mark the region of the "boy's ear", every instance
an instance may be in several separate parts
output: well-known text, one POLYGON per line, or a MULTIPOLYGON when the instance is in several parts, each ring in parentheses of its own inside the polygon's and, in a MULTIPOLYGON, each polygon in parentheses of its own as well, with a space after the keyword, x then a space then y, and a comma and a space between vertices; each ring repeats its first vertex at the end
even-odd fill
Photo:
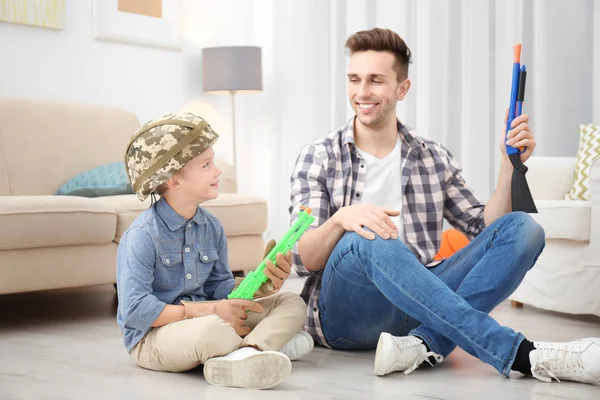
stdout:
POLYGON ((167 181, 167 185, 169 189, 173 189, 180 185, 180 184, 176 176, 171 176, 167 181))

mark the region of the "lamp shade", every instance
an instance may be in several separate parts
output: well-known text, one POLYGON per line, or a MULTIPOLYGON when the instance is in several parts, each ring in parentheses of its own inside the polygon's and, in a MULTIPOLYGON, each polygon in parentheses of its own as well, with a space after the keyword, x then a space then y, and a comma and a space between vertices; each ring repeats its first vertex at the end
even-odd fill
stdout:
POLYGON ((229 46, 227 47, 220 47, 204 48, 202 51, 202 68, 203 92, 235 91, 258 91, 262 90, 262 71, 261 48, 252 46, 229 46))

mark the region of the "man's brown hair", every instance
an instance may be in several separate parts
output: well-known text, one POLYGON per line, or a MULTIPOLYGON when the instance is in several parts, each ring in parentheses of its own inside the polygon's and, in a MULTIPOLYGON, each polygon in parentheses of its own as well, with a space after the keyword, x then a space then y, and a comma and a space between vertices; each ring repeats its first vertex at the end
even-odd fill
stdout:
POLYGON ((397 77, 397 81, 400 82, 408 77, 408 67, 411 62, 411 52, 402 38, 396 33, 390 29, 374 28, 375 29, 360 31, 353 34, 346 40, 345 48, 348 49, 351 55, 357 52, 361 52, 370 50, 375 51, 384 51, 391 52, 395 58, 394 67, 397 77))

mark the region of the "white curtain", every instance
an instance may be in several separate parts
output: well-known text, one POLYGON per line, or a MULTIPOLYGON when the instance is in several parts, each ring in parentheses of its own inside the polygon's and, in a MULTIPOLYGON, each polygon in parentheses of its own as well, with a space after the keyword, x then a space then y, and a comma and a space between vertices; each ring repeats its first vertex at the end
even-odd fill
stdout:
POLYGON ((273 0, 255 0, 253 20, 254 43, 263 47, 264 92, 259 97, 239 96, 240 119, 244 121, 240 141, 249 151, 239 161, 251 166, 240 173, 241 186, 264 195, 269 201, 269 236, 280 237, 288 227, 289 179, 297 154, 303 145, 346 123, 352 114, 346 95, 347 58, 343 46, 347 37, 356 31, 378 26, 395 30, 405 39, 413 54, 409 75, 413 85, 407 99, 398 105, 398 118, 417 129, 421 135, 441 142, 449 148, 462 165, 466 179, 483 201, 489 197, 495 185, 504 111, 508 106, 512 68, 513 46, 518 43, 523 44, 522 63, 526 64, 528 72, 524 112, 530 114, 532 127, 538 139, 537 155, 571 156, 577 153, 579 123, 600 122, 600 0, 330 0, 281 1, 273 0))

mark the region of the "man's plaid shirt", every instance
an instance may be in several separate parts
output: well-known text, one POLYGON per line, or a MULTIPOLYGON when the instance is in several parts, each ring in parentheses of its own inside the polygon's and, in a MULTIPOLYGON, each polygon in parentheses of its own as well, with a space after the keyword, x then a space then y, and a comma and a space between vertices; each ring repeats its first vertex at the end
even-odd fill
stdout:
MULTIPOLYGON (((480 203, 462 177, 460 167, 446 148, 438 143, 419 137, 398 121, 402 161, 401 182, 389 184, 401 184, 404 193, 402 211, 406 244, 422 264, 429 267, 436 265, 434 258, 441 244, 442 226, 444 217, 455 227, 471 239, 484 229, 483 209, 484 205, 480 203)), ((311 207, 315 221, 308 230, 318 227, 342 207, 360 203, 360 197, 364 187, 365 167, 354 145, 353 118, 347 125, 305 146, 300 152, 291 180, 291 223, 296 220, 300 205, 311 207)), ((327 346, 320 324, 318 303, 321 285, 322 272, 314 273, 308 271, 300 260, 297 243, 293 250, 293 262, 295 269, 300 276, 307 276, 301 295, 308 306, 305 328, 319 344, 327 346)))

